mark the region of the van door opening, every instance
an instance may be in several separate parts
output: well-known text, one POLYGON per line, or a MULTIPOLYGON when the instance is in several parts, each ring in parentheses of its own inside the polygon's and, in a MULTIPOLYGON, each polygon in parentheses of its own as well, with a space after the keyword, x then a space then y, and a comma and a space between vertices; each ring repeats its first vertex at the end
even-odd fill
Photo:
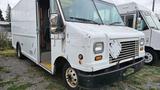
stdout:
POLYGON ((50 7, 49 9, 50 5, 49 0, 38 0, 38 8, 39 12, 38 10, 39 18, 39 22, 40 26, 39 24, 40 30, 40 35, 39 33, 40 37, 39 35, 40 42, 39 40, 40 47, 39 45, 40 49, 40 64, 46 68, 46 69, 51 70, 51 45, 50 30, 50 26, 49 17, 49 13, 50 7))

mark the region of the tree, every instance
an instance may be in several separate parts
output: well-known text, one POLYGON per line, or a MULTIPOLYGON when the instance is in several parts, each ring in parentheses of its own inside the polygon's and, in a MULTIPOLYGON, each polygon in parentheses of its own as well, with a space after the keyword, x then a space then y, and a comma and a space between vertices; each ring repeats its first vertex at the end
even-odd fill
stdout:
POLYGON ((6 12, 6 21, 10 22, 11 20, 11 8, 9 4, 8 5, 6 12))
POLYGON ((4 19, 2 14, 2 10, 0 8, 0 21, 4 21, 4 19))

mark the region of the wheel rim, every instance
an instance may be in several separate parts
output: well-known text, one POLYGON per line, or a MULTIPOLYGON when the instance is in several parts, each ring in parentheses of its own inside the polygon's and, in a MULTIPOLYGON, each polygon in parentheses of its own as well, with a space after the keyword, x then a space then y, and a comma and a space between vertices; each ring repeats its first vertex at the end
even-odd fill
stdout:
POLYGON ((146 53, 146 54, 144 58, 145 59, 145 63, 151 63, 153 61, 153 57, 151 53, 147 52, 146 53))
POLYGON ((77 75, 75 70, 71 68, 69 68, 66 70, 65 77, 67 82, 70 87, 75 88, 76 88, 78 84, 78 80, 77 75))

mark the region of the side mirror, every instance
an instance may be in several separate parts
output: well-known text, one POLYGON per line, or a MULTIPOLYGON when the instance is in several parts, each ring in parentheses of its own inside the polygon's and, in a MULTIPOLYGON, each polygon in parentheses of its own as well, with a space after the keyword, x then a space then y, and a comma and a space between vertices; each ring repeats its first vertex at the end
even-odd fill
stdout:
POLYGON ((142 30, 142 19, 139 17, 137 20, 137 28, 138 30, 142 30))
POLYGON ((58 14, 52 14, 50 17, 50 32, 52 33, 56 33, 58 20, 58 14))
POLYGON ((139 16, 138 21, 138 23, 141 23, 142 20, 139 16))

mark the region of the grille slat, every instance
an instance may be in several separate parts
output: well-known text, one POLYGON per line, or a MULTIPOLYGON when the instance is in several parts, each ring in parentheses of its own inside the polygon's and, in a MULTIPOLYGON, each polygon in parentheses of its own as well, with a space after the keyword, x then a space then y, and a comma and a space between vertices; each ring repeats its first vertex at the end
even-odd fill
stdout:
POLYGON ((110 59, 110 63, 118 62, 118 61, 127 59, 132 58, 133 58, 139 55, 139 41, 137 40, 135 41, 133 41, 121 42, 122 47, 122 51, 120 53, 119 57, 115 59, 114 60, 110 54, 110 58, 109 56, 110 59))
MULTIPOLYGON (((117 58, 120 58, 127 57, 135 56, 135 54, 129 54, 127 55, 121 55, 117 58), (129 55, 130 56, 128 56, 128 55, 129 55)), ((113 59, 111 56, 110 59, 114 60, 116 59, 113 59)))
POLYGON ((131 51, 126 53, 120 54, 119 58, 121 56, 133 55, 135 55, 133 51, 131 52, 131 51))
MULTIPOLYGON (((121 52, 128 52, 130 50, 128 49, 124 50, 121 52)), ((139 49, 135 50, 135 51, 139 51, 137 50, 139 49)))
POLYGON ((129 56, 124 56, 126 57, 122 56, 117 59, 111 59, 114 60, 118 60, 124 58, 128 58, 126 59, 132 58, 136 55, 131 55, 129 56))

